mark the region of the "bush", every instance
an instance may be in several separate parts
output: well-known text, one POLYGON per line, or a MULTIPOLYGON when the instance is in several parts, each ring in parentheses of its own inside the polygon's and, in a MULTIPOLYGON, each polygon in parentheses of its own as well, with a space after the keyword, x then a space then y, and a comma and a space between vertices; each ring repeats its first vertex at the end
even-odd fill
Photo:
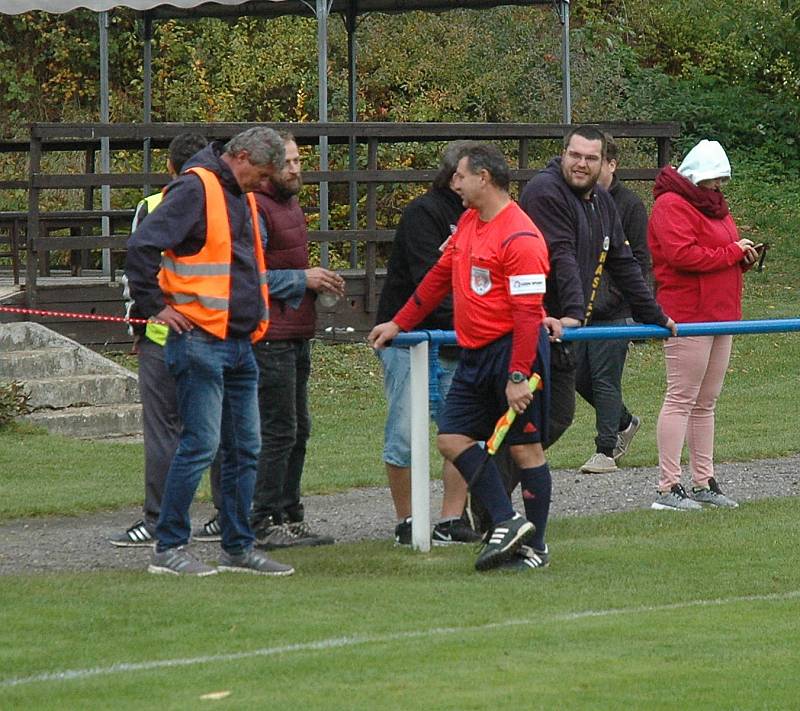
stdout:
POLYGON ((8 383, 0 383, 0 428, 6 425, 17 417, 29 413, 29 408, 28 404, 29 398, 29 394, 26 390, 24 384, 17 381, 12 381, 8 383))

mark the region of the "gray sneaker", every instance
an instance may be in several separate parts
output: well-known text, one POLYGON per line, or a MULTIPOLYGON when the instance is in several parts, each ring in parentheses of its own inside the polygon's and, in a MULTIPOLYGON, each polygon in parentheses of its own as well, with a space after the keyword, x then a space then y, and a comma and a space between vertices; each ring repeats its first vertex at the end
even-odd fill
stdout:
POLYGON ((724 495, 713 477, 708 480, 708 487, 692 487, 691 498, 695 501, 701 503, 709 504, 713 506, 725 508, 737 508, 739 503, 724 495))
POLYGON ((617 443, 613 451, 613 459, 617 462, 627 454, 630 445, 633 439, 641 425, 641 421, 639 417, 633 415, 630 423, 627 428, 619 432, 617 436, 617 443))
POLYGON ((308 545, 308 543, 303 541, 300 537, 291 530, 287 524, 281 524, 279 525, 270 525, 255 529, 256 547, 261 549, 268 550, 304 545, 308 545))
POLYGON ((680 483, 673 485, 669 492, 659 492, 655 500, 651 505, 651 509, 662 510, 702 510, 702 506, 688 496, 682 485, 680 483))
POLYGON ((618 471, 618 467, 614 458, 610 457, 603 453, 597 452, 581 466, 580 471, 587 473, 609 473, 618 471))
POLYGON ((306 521, 299 521, 286 524, 290 532, 294 534, 299 538, 298 545, 306 545, 310 546, 329 545, 334 544, 335 540, 332 536, 319 533, 313 530, 306 521))
POLYGON ((183 546, 179 546, 160 552, 154 551, 148 568, 148 572, 156 574, 187 575, 202 577, 217 574, 217 569, 207 565, 198 559, 183 546))
POLYGON ((236 572, 275 576, 291 576, 295 571, 292 566, 280 563, 271 559, 259 551, 250 549, 234 556, 223 550, 220 556, 218 567, 219 571, 236 572))

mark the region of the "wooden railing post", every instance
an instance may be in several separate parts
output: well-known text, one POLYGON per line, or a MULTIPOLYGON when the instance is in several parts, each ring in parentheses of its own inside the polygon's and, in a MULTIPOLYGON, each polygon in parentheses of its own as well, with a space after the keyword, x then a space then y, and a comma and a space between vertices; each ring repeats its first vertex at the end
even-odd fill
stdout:
POLYGON ((39 196, 40 190, 36 184, 36 178, 40 172, 42 148, 41 139, 32 133, 31 138, 29 161, 28 223, 26 233, 26 246, 27 250, 26 269, 26 301, 29 308, 35 307, 37 300, 36 290, 37 272, 37 261, 36 242, 39 236, 40 223, 39 218, 39 196))
MULTIPOLYGON (((377 243, 369 239, 366 243, 365 254, 365 311, 370 314, 377 310, 377 284, 376 280, 377 258, 377 243)), ((370 181, 367 192, 367 229, 374 230, 377 226, 377 185, 370 181)), ((369 137, 368 142, 368 170, 377 170, 378 138, 369 137)))

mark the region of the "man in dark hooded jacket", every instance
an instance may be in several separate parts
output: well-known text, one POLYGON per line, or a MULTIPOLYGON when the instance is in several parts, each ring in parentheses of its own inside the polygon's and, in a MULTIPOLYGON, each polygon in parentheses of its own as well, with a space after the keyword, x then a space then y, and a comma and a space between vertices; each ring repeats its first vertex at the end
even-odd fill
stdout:
MULTIPOLYGON (((542 232, 549 246, 551 267, 544 304, 548 315, 560 319, 564 327, 577 327, 591 323, 600 277, 604 271, 611 276, 630 306, 633 315, 638 321, 667 327, 676 335, 676 325, 659 307, 645 281, 640 267, 627 243, 613 198, 606 190, 595 190, 605 152, 605 135, 593 126, 580 126, 571 130, 564 139, 564 151, 528 182, 521 194, 520 204, 542 232)), ((551 353, 551 397, 549 438, 545 446, 551 446, 572 423, 575 409, 576 372, 574 358, 566 344, 556 344, 551 353)))
MULTIPOLYGON (((577 359, 576 390, 595 410, 596 452, 581 466, 581 471, 589 473, 606 473, 618 471, 618 463, 627 452, 631 442, 641 424, 640 419, 629 411, 624 402, 622 392, 622 378, 629 345, 628 339, 604 339, 578 342, 574 345, 577 359)), ((598 186, 607 190, 613 198, 620 216, 623 232, 647 283, 651 283, 650 267, 651 261, 647 241, 648 213, 641 198, 621 182, 616 174, 619 158, 619 150, 612 136, 606 133, 606 155, 602 162, 598 186)), ((601 278, 593 314, 593 326, 622 326, 632 324, 631 310, 622 292, 608 272, 604 271, 601 278)))

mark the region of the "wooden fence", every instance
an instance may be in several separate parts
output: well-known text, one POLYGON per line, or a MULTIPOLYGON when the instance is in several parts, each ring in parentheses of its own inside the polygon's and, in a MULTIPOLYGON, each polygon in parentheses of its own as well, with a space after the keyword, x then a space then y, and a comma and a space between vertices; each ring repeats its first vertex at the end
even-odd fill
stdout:
MULTIPOLYGON (((522 185, 559 149, 558 144, 568 127, 558 124, 485 124, 303 123, 265 125, 293 133, 302 149, 306 165, 320 165, 320 141, 326 141, 331 156, 328 170, 305 170, 302 177, 311 190, 301 196, 312 219, 311 239, 325 264, 333 244, 341 244, 338 264, 348 280, 347 296, 334 311, 320 313, 320 331, 353 328, 356 335, 364 332, 373 322, 383 276, 379 259, 393 237, 395 220, 410 193, 433 180, 441 147, 450 140, 471 139, 498 142, 508 157, 516 185, 522 185)), ((131 166, 149 166, 149 151, 166 148, 173 137, 184 132, 200 133, 212 140, 224 140, 254 124, 223 123, 119 124, 58 124, 32 124, 29 143, 0 142, 0 153, 24 153, 29 168, 26 179, 0 180, 0 190, 24 190, 27 194, 27 210, 0 212, 0 258, 11 260, 16 284, 24 262, 25 292, 19 301, 30 307, 50 302, 40 278, 53 273, 52 252, 60 255, 65 279, 78 279, 98 263, 98 255, 104 253, 105 276, 113 291, 122 264, 134 201, 168 182, 167 174, 150 170, 130 173, 131 166), (112 165, 111 173, 98 172, 102 140, 107 139, 112 165), (110 195, 109 209, 101 209, 99 195, 105 185, 110 195), (64 252, 69 252, 69 264, 64 264, 64 252)), ((670 161, 672 142, 680 133, 676 123, 603 123, 598 125, 624 144, 635 139, 639 165, 626 164, 618 173, 625 180, 652 180, 660 166, 670 161)), ((93 339, 102 338, 103 326, 85 327, 93 339)), ((120 313, 113 297, 109 299, 109 312, 120 313)), ((103 304, 93 303, 91 309, 105 311, 103 304)), ((80 295, 72 305, 80 310, 80 295)))

